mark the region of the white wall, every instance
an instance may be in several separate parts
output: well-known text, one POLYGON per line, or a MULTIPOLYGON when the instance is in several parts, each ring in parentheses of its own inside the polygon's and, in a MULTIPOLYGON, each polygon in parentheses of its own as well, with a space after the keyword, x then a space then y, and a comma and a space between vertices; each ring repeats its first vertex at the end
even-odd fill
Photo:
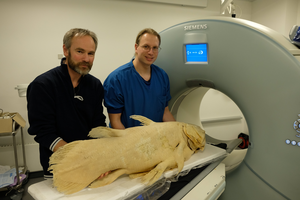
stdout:
MULTIPOLYGON (((62 39, 65 32, 74 27, 80 27, 89 29, 93 31, 98 35, 99 41, 99 46, 96 54, 96 58, 91 73, 97 77, 103 82, 109 73, 119 66, 127 62, 132 58, 134 51, 134 43, 136 35, 140 30, 146 27, 151 27, 159 32, 173 25, 186 21, 198 19, 204 16, 219 14, 219 1, 209 1, 207 8, 184 7, 180 6, 139 2, 131 1, 117 1, 89 0, 85 1, 77 0, 54 0, 50 1, 44 0, 29 0, 25 1, 21 0, 0 0, 0 22, 1 26, 0 39, 2 47, 0 51, 1 58, 0 89, 0 106, 4 111, 15 112, 19 112, 27 122, 26 99, 18 97, 17 91, 13 89, 18 84, 25 83, 29 83, 38 75, 58 65, 60 61, 58 60, 57 55, 62 53, 62 39)), ((25 129, 25 136, 28 164, 30 171, 40 170, 38 153, 38 149, 34 142, 33 137, 27 134, 28 123, 25 129)), ((12 148, 9 146, 0 148, 0 165, 13 165, 13 155, 12 148)), ((11 137, 1 137, 0 141, 0 145, 11 144, 11 137)))
MULTIPOLYGON (((57 55, 62 53, 62 39, 65 32, 74 27, 88 28, 98 34, 99 44, 93 68, 91 73, 103 82, 109 73, 119 66, 127 62, 132 58, 134 51, 134 43, 136 35, 143 28, 150 27, 160 32, 167 28, 176 24, 209 16, 219 15, 220 5, 220 0, 208 0, 207 8, 192 7, 121 0, 50 0, 0 0, 0 44, 1 68, 0 77, 0 108, 7 112, 19 112, 27 122, 26 99, 18 97, 18 93, 14 88, 18 84, 29 83, 38 75, 60 64, 57 55)), ((270 8, 266 4, 255 3, 268 0, 257 0, 253 2, 242 0, 235 0, 237 17, 250 20, 255 20, 283 33, 286 20, 277 21, 280 25, 273 24, 273 17, 269 17, 260 10, 262 6, 268 7, 268 13, 273 16, 282 10, 277 6, 285 6, 279 0, 275 0, 279 5, 270 8)), ((28 122, 25 128, 25 137, 28 165, 31 171, 40 170, 38 149, 32 136, 27 135, 28 122)), ((11 146, 0 147, 0 165, 13 165, 13 152, 11 146)), ((11 137, 0 137, 0 146, 11 144, 11 137)))
POLYGON ((288 38, 289 32, 293 25, 300 25, 299 12, 299 0, 255 0, 252 4, 252 13, 251 20, 266 26, 277 31, 282 34, 288 38))

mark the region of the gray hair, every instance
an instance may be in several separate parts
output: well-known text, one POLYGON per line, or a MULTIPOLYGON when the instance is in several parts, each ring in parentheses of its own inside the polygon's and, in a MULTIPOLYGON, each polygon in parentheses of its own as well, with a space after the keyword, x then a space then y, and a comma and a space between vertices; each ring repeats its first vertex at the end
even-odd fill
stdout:
POLYGON ((65 45, 67 49, 70 49, 72 41, 72 39, 76 36, 91 36, 94 41, 95 45, 95 50, 97 49, 98 41, 97 37, 95 33, 86 29, 76 28, 69 30, 64 36, 63 40, 63 44, 65 45))

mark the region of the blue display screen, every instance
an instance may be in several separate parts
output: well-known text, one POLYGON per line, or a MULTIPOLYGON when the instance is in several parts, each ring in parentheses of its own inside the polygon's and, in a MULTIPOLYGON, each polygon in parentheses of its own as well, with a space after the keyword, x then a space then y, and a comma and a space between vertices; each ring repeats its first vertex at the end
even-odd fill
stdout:
POLYGON ((207 49, 207 44, 186 44, 185 46, 186 56, 186 60, 187 62, 196 63, 206 63, 208 62, 207 49))
POLYGON ((293 39, 293 41, 295 41, 300 42, 300 27, 299 27, 293 39))

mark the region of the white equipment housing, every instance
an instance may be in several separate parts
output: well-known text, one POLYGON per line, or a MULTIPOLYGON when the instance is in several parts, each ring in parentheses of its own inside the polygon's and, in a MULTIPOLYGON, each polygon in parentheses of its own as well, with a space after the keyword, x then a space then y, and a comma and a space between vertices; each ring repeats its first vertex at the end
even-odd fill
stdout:
POLYGON ((300 141, 298 115, 300 111, 300 93, 296 90, 300 83, 300 76, 299 49, 286 38, 273 30, 259 24, 245 20, 222 17, 218 17, 187 22, 171 27, 160 33, 162 42, 159 56, 155 63, 166 71, 169 76, 172 100, 169 104, 171 111, 178 121, 182 121, 200 125, 199 109, 205 90, 190 98, 190 102, 184 105, 180 105, 190 92, 200 87, 217 89, 229 97, 236 103, 243 113, 249 129, 250 145, 245 159, 237 169, 226 177, 226 190, 220 199, 297 199, 300 195, 297 182, 300 176, 299 166, 300 162, 300 141))

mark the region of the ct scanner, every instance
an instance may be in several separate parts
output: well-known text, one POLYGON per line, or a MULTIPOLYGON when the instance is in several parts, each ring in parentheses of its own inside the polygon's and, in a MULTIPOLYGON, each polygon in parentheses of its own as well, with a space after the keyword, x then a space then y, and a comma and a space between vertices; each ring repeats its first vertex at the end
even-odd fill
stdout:
MULTIPOLYGON (((202 126, 199 111, 202 98, 210 88, 220 91, 232 99, 242 111, 248 126, 250 138, 250 144, 246 157, 237 169, 226 176, 226 187, 223 179, 214 186, 219 185, 220 189, 212 191, 217 195, 208 195, 204 198, 200 194, 207 183, 200 185, 209 175, 218 171, 219 164, 227 153, 222 149, 208 145, 205 153, 211 150, 214 154, 208 167, 197 178, 202 182, 192 181, 188 189, 184 188, 171 199, 188 199, 183 197, 188 193, 198 192, 198 199, 273 199, 300 199, 300 191, 298 187, 300 156, 300 139, 298 133, 300 133, 300 108, 300 92, 297 91, 297 87, 300 83, 300 50, 287 39, 278 33, 266 27, 246 20, 221 17, 216 17, 182 23, 169 28, 160 33, 162 41, 161 46, 162 50, 155 63, 168 73, 170 81, 172 98, 169 104, 170 109, 177 120, 202 126)), ((36 199, 42 200, 69 199, 100 199, 104 193, 108 195, 106 199, 139 199, 129 197, 128 193, 143 193, 146 189, 136 181, 123 177, 107 187, 85 190, 70 196, 64 196, 53 189, 49 180, 32 185, 28 188, 28 192, 36 199), (123 192, 124 196, 115 196, 123 192), (126 185, 127 189, 121 188, 126 185)), ((220 177, 224 179, 226 170, 222 167, 220 177)), ((228 147, 226 152, 231 152, 234 145, 228 147)), ((208 136, 208 142, 218 141, 208 136)), ((164 180, 163 184, 169 186, 169 182, 164 180)), ((218 177, 211 177, 212 180, 217 181, 218 177)), ((200 160, 193 156, 194 161, 200 160)), ((186 162, 185 167, 191 164, 186 162)))
POLYGON ((300 177, 300 139, 297 133, 299 126, 300 93, 296 90, 300 83, 300 50, 296 47, 286 38, 280 34, 264 26, 246 20, 220 17, 187 22, 169 28, 160 33, 162 42, 161 46, 162 50, 155 64, 164 69, 169 74, 172 100, 169 104, 171 111, 177 120, 202 125, 199 116, 199 106, 205 90, 193 95, 185 104, 181 105, 192 91, 200 87, 213 88, 222 92, 231 98, 239 107, 243 113, 248 125, 251 144, 244 160, 237 170, 228 175, 226 182, 226 190, 220 199, 300 199, 299 181, 300 177))

